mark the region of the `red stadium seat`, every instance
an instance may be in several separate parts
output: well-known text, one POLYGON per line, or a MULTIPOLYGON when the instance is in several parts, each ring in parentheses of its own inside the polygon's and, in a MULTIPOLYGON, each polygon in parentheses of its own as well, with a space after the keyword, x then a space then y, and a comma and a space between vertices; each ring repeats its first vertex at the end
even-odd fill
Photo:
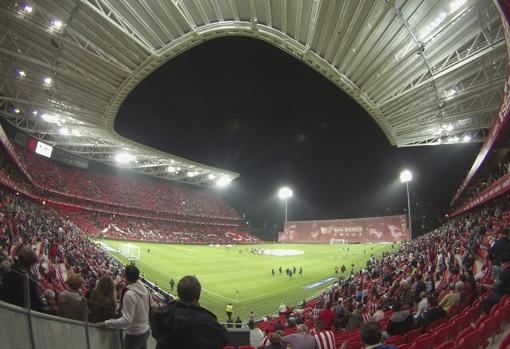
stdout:
POLYGON ((432 334, 422 334, 414 340, 409 349, 429 349, 433 344, 434 338, 432 334))
POLYGON ((472 329, 471 331, 464 333, 464 331, 460 334, 456 344, 455 348, 464 349, 476 349, 480 343, 480 339, 481 331, 480 329, 472 329))
POLYGON ((457 327, 453 324, 445 323, 438 326, 433 333, 434 339, 434 346, 437 346, 447 341, 456 337, 456 332, 455 334, 453 329, 457 327))
POLYGON ((394 336, 388 337, 384 342, 384 344, 392 344, 398 346, 402 344, 406 344, 407 342, 407 338, 406 336, 396 335, 394 336))
POLYGON ((454 347, 454 343, 450 341, 446 341, 448 342, 444 342, 440 345, 436 346, 434 346, 434 348, 439 349, 450 349, 454 347))
POLYGON ((417 328, 417 329, 409 331, 406 335, 408 344, 409 343, 411 343, 418 337, 423 333, 423 329, 421 328, 417 328))

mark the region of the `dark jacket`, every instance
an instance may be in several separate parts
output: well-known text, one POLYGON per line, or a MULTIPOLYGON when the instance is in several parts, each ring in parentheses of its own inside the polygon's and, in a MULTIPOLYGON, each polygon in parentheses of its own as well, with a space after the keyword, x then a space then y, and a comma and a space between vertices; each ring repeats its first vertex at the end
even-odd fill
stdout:
POLYGON ((422 314, 421 316, 417 318, 417 327, 425 327, 431 323, 442 318, 445 318, 447 315, 446 311, 441 308, 442 307, 437 306, 429 309, 422 314))
POLYGON ((226 329, 218 323, 216 316, 208 310, 197 305, 188 304, 181 301, 176 301, 169 306, 169 315, 164 324, 166 331, 164 338, 158 340, 157 349, 189 348, 212 349, 221 349, 228 343, 226 329))
POLYGON ((491 248, 489 249, 488 254, 489 258, 494 264, 499 266, 500 262, 499 258, 501 254, 510 250, 510 242, 508 238, 507 237, 503 237, 503 238, 496 240, 491 248))
POLYGON ((414 320, 412 315, 409 310, 400 311, 395 313, 391 315, 388 322, 387 331, 390 336, 399 335, 404 335, 409 331, 414 328, 414 320))
POLYGON ((24 280, 25 276, 29 276, 29 283, 30 305, 32 310, 48 313, 50 312, 49 308, 44 298, 38 281, 35 276, 34 276, 22 268, 16 266, 5 276, 3 281, 4 285, 6 301, 10 303, 21 307, 25 307, 24 294, 24 280))

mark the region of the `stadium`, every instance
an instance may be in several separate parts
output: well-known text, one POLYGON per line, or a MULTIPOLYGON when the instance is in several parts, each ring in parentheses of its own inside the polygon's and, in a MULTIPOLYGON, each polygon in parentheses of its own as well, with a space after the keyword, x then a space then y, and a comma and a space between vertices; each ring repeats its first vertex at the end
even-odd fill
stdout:
MULTIPOLYGON (((347 349, 510 348, 510 206, 509 108, 510 4, 507 0, 348 0, 180 0, 164 1, 132 0, 0 0, 0 309, 0 348, 216 348, 220 349, 291 348, 347 349), (362 121, 377 129, 393 152, 434 149, 425 171, 401 168, 389 158, 380 159, 381 169, 364 168, 350 177, 324 170, 332 182, 348 182, 334 200, 356 206, 348 192, 362 189, 405 193, 405 203, 396 210, 375 194, 360 195, 362 213, 342 213, 334 203, 303 203, 304 187, 319 185, 323 177, 305 176, 274 189, 264 176, 251 190, 260 192, 256 201, 243 196, 243 178, 258 175, 257 168, 276 166, 267 159, 279 150, 268 138, 254 137, 259 158, 241 159, 241 146, 232 153, 234 170, 190 153, 212 153, 212 143, 197 148, 198 139, 181 125, 192 114, 182 114, 185 107, 224 122, 205 97, 189 100, 186 92, 219 100, 222 76, 205 75, 190 54, 205 47, 216 47, 218 59, 239 78, 229 92, 232 99, 252 93, 266 114, 258 122, 281 131, 270 113, 274 79, 305 90, 306 73, 318 77, 364 112, 362 121), (262 61, 268 47, 286 56, 283 64, 308 70, 292 70, 288 79, 274 58, 274 70, 237 73, 236 62, 248 58, 230 57, 223 47, 239 53, 244 42, 258 42, 247 53, 262 61), (419 176, 432 178, 445 201, 431 203, 438 220, 426 225, 426 205, 417 199, 419 176), (269 202, 279 220, 263 231, 253 227, 251 215, 269 202), (172 64, 178 89, 159 96, 160 87, 147 85, 172 64), (395 173, 396 185, 358 183, 370 177, 360 172, 395 173), (149 96, 168 100, 163 109, 173 116, 156 123, 149 96), (185 143, 175 154, 151 143, 160 127, 166 142, 185 143), (129 135, 120 132, 130 111, 137 122, 129 135), (202 90, 190 81, 194 70, 206 81, 202 90), (141 89, 146 102, 132 102, 141 89), (252 81, 259 74, 265 80, 261 86, 252 81)), ((313 108, 310 119, 325 111, 319 91, 281 98, 296 115, 283 123, 301 123, 299 109, 313 108)), ((325 130, 336 127, 321 121, 316 127, 322 138, 347 138, 350 133, 369 144, 374 133, 354 127, 345 116, 333 137, 325 130)), ((291 138, 296 150, 320 162, 342 162, 312 151, 311 132, 299 130, 291 138)), ((352 153, 339 172, 369 159, 361 150, 340 143, 327 148, 332 153, 352 153)), ((257 108, 242 101, 218 101, 225 109, 257 108)), ((234 135, 245 121, 241 116, 226 127, 234 135)), ((205 131, 214 134, 214 119, 205 131)))

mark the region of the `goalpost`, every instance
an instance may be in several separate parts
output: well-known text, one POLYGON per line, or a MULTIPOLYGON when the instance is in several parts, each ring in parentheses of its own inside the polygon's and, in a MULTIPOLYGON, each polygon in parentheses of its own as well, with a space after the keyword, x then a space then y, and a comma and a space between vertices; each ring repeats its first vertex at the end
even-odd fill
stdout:
POLYGON ((121 244, 119 247, 119 253, 126 258, 131 261, 140 259, 140 249, 139 247, 129 243, 125 243, 127 244, 121 244))
POLYGON ((331 239, 330 241, 330 245, 346 244, 346 239, 331 239))

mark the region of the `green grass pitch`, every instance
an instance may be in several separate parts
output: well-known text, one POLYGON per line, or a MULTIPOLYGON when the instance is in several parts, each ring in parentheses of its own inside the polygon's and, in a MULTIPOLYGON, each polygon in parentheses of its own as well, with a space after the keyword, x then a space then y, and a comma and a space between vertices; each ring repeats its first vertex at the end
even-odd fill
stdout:
MULTIPOLYGON (((169 281, 171 277, 177 282, 183 275, 196 275, 202 284, 201 305, 215 313, 221 321, 226 320, 225 305, 231 301, 234 306, 234 319, 238 314, 242 320, 246 320, 249 312, 253 310, 258 318, 275 312, 281 302, 290 306, 300 304, 302 300, 318 294, 334 282, 332 281, 313 288, 304 287, 335 276, 334 270, 335 266, 345 265, 347 269, 345 276, 349 275, 351 262, 355 264, 355 270, 362 268, 372 253, 379 257, 384 251, 392 250, 392 246, 387 244, 361 245, 346 245, 274 244, 234 246, 228 250, 224 247, 216 247, 192 245, 176 245, 152 243, 129 242, 140 247, 140 259, 136 263, 147 279, 153 282, 158 281, 159 287, 169 291, 169 281), (304 254, 286 257, 262 255, 254 255, 250 253, 251 248, 291 250, 302 250, 304 254), (285 268, 303 268, 303 278, 296 274, 291 278, 285 276, 285 268), (275 269, 276 277, 272 277, 271 268, 275 269), (280 265, 284 271, 282 276, 278 271, 280 265)), ((111 240, 100 240, 115 248, 126 242, 111 240)), ((114 253, 121 260, 126 261, 121 255, 114 253)))

